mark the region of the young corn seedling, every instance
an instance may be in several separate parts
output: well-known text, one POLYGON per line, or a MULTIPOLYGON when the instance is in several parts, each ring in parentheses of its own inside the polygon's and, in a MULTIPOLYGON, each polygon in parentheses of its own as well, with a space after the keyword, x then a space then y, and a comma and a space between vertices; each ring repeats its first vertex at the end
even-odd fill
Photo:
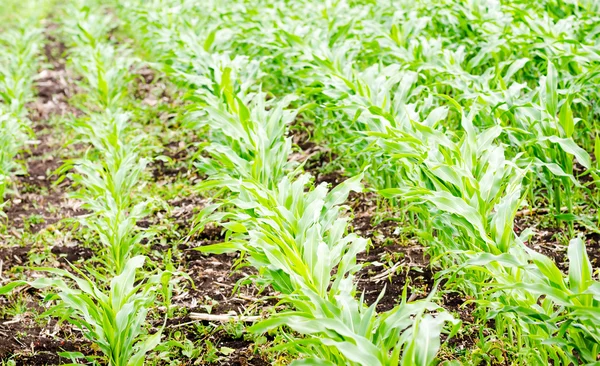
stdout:
POLYGON ((207 93, 198 93, 204 102, 201 111, 207 114, 202 119, 210 127, 212 143, 205 150, 212 155, 213 159, 202 159, 198 167, 209 175, 224 174, 230 176, 250 179, 260 182, 270 188, 274 188, 280 180, 295 164, 287 159, 292 151, 291 138, 281 138, 287 132, 287 127, 295 118, 297 111, 285 109, 295 97, 289 96, 281 100, 267 102, 265 93, 260 92, 246 94, 234 93, 230 78, 231 68, 224 68, 218 96, 207 93), (258 124, 254 121, 265 121, 258 124))
POLYGON ((65 163, 63 171, 73 167, 75 172, 68 174, 74 183, 81 187, 80 191, 72 196, 83 202, 85 208, 91 211, 92 215, 84 219, 84 224, 98 234, 103 247, 108 253, 103 257, 110 272, 119 274, 128 259, 137 253, 140 243, 148 235, 136 228, 136 222, 149 214, 147 201, 135 202, 134 197, 148 160, 140 157, 137 147, 143 137, 135 137, 131 136, 129 115, 124 113, 93 115, 85 122, 79 121, 73 125, 75 131, 79 133, 80 141, 91 143, 104 158, 98 162, 86 157, 65 163))
POLYGON ((568 221, 571 235, 573 231, 573 201, 574 189, 581 188, 581 184, 573 176, 575 160, 586 169, 591 168, 591 160, 589 154, 575 143, 574 138, 575 122, 571 106, 572 97, 568 96, 559 107, 558 73, 552 62, 548 62, 547 73, 532 97, 520 102, 528 104, 520 106, 517 101, 511 111, 507 112, 519 125, 517 129, 507 131, 512 144, 521 149, 537 168, 536 173, 543 185, 547 189, 550 202, 554 207, 554 216, 559 223, 564 220, 568 221))
POLYGON ((567 278, 563 275, 556 265, 546 257, 527 248, 528 256, 520 259, 513 256, 493 256, 485 254, 474 255, 467 265, 486 266, 491 263, 499 263, 517 273, 524 273, 519 281, 500 281, 490 284, 490 289, 487 294, 503 300, 487 303, 491 308, 491 315, 496 316, 498 324, 504 331, 517 334, 524 333, 531 343, 521 351, 525 359, 535 363, 544 363, 551 359, 555 364, 590 363, 596 362, 600 350, 598 346, 600 324, 597 315, 600 310, 600 283, 592 278, 592 269, 583 240, 578 238, 571 240, 568 250, 569 267, 567 278))
POLYGON ((46 300, 60 299, 59 303, 51 308, 48 313, 61 317, 83 331, 84 336, 98 346, 109 366, 140 366, 144 364, 145 355, 159 343, 161 338, 161 329, 150 335, 144 327, 147 313, 155 303, 156 293, 163 284, 168 282, 169 272, 160 272, 152 275, 141 281, 136 281, 136 275, 146 259, 142 256, 136 256, 129 259, 120 274, 111 279, 107 291, 97 285, 96 280, 77 270, 78 276, 67 271, 54 268, 43 268, 35 269, 54 275, 50 278, 40 278, 31 282, 17 281, 0 288, 0 295, 5 294, 16 287, 26 285, 39 289, 49 289, 56 296, 47 296, 46 300))
POLYGON ((0 37, 0 48, 2 51, 0 71, 0 95, 7 111, 20 118, 25 118, 25 104, 33 99, 34 93, 33 83, 39 63, 39 55, 42 44, 42 29, 34 23, 29 22, 20 27, 4 32, 0 37))

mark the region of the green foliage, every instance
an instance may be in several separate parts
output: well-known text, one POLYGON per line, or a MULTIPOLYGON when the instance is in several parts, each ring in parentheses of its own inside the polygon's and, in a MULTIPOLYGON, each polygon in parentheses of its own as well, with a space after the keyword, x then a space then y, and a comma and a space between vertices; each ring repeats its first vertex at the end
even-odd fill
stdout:
MULTIPOLYGON (((595 174, 590 154, 596 134, 597 92, 591 86, 598 82, 597 5, 592 2, 507 2, 413 1, 394 4, 375 2, 254 1, 229 4, 209 0, 200 7, 193 2, 164 0, 142 4, 134 0, 118 4, 132 34, 170 78, 189 94, 191 128, 208 126, 211 159, 204 158, 197 166, 217 181, 203 183, 205 189, 227 186, 234 196, 204 210, 200 221, 217 208, 225 209, 209 217, 221 220, 229 232, 229 242, 202 249, 214 251, 242 250, 264 280, 286 295, 282 299, 294 310, 272 325, 292 324, 296 331, 314 336, 294 343, 308 349, 301 352, 337 364, 360 359, 363 364, 373 363, 368 349, 357 350, 342 342, 332 349, 326 323, 311 323, 314 333, 305 326, 319 311, 307 304, 335 303, 336 281, 346 272, 327 265, 327 234, 303 236, 304 212, 310 206, 313 220, 333 208, 323 208, 327 193, 319 186, 313 187, 286 162, 290 144, 279 130, 289 122, 275 106, 268 110, 282 122, 273 124, 263 115, 263 89, 286 101, 292 94, 317 129, 318 133, 340 157, 350 177, 364 172, 366 180, 410 219, 421 242, 427 245, 434 264, 442 267, 447 287, 456 287, 474 297, 484 321, 495 318, 497 335, 515 342, 515 362, 568 364, 575 361, 564 346, 591 362, 595 351, 594 339, 564 333, 561 321, 571 319, 588 335, 597 327, 567 303, 568 294, 544 298, 535 288, 550 291, 561 283, 580 282, 573 273, 588 273, 582 261, 571 258, 573 269, 566 277, 548 258, 527 248, 514 231, 516 212, 524 205, 550 204, 557 226, 566 222, 572 234, 575 220, 583 219, 575 210, 584 189, 575 175, 578 164, 588 174, 595 174), (172 16, 175 4, 183 19, 172 16), (294 312, 306 309, 299 319, 294 312)), ((411 362, 412 347, 398 347, 411 362)), ((333 220, 320 228, 338 227, 333 220)), ((411 327, 418 329, 418 316, 411 327)))
MULTIPOLYGON (((221 224, 227 240, 198 248, 205 253, 241 252, 237 265, 255 267, 257 284, 274 288, 280 301, 273 315, 248 329, 258 335, 276 329, 290 341, 276 348, 299 358, 295 365, 433 365, 443 361, 439 351, 460 330, 460 322, 441 306, 445 291, 458 291, 474 305, 472 328, 479 326, 479 339, 467 363, 491 362, 543 365, 597 364, 600 351, 600 286, 586 247, 590 232, 598 233, 600 192, 599 143, 600 3, 590 0, 493 1, 425 0, 386 2, 379 1, 253 0, 238 1, 142 0, 111 1, 75 0, 65 4, 60 33, 69 46, 69 70, 78 75, 78 108, 85 113, 69 124, 78 142, 90 147, 84 156, 68 161, 61 170, 79 189, 74 195, 90 213, 81 220, 101 247, 99 258, 104 267, 87 277, 51 270, 58 277, 31 282, 32 287, 51 287, 62 302, 54 309, 80 328, 85 328, 113 365, 143 364, 145 353, 160 340, 160 333, 148 336, 143 323, 159 288, 171 316, 169 275, 160 274, 136 284, 134 271, 143 269, 139 255, 150 234, 136 225, 151 212, 151 202, 141 195, 150 149, 135 113, 128 110, 139 54, 184 96, 177 102, 179 127, 205 139, 189 164, 207 177, 195 189, 210 198, 195 219, 190 240, 211 220, 221 224), (356 257, 368 248, 370 241, 351 232, 346 204, 352 192, 361 192, 363 183, 389 202, 395 220, 426 249, 436 284, 425 299, 409 302, 406 289, 395 308, 381 313, 358 292, 355 276, 362 268, 356 257), (307 123, 312 140, 339 158, 334 163, 348 179, 331 189, 303 171, 311 152, 294 145, 290 125, 307 123), (570 241, 567 249, 568 269, 533 249, 534 232, 516 217, 548 212, 543 219, 570 241)), ((21 165, 15 159, 29 133, 26 108, 33 96, 33 77, 37 69, 42 30, 35 19, 4 31, 0 42, 0 201, 21 165)), ((190 359, 201 354, 188 339, 165 342, 161 350, 178 349, 190 359)), ((204 361, 216 361, 232 350, 206 341, 204 361)), ((19 281, 0 290, 9 292, 19 281)))
MULTIPOLYGON (((7 190, 13 176, 22 171, 21 166, 15 159, 17 155, 22 149, 30 131, 30 124, 26 114, 26 104, 32 100, 34 96, 33 82, 39 65, 39 56, 42 45, 42 29, 40 25, 38 16, 42 16, 45 3, 41 3, 39 13, 33 12, 20 14, 21 18, 14 19, 15 23, 8 22, 10 28, 0 33, 0 169, 0 209, 2 208, 7 190)), ((0 215, 4 214, 0 210, 0 215)))
POLYGON ((111 366, 138 366, 144 364, 144 356, 160 342, 161 330, 149 336, 142 331, 148 310, 154 305, 154 294, 161 285, 163 276, 168 276, 168 273, 158 273, 136 284, 136 271, 143 266, 146 257, 138 256, 128 260, 120 274, 111 279, 108 291, 104 291, 96 285, 94 279, 86 276, 82 273, 76 276, 67 271, 53 268, 41 268, 40 270, 54 275, 54 278, 41 278, 31 282, 14 282, 0 289, 0 296, 20 285, 28 285, 38 289, 50 288, 62 302, 49 310, 51 314, 58 315, 83 331, 86 338, 98 345, 111 366))

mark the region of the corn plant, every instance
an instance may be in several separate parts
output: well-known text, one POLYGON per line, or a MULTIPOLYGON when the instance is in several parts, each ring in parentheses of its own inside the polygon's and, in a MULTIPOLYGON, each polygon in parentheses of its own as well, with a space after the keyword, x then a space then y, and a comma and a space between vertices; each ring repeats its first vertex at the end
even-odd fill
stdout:
MULTIPOLYGON (((126 113, 118 113, 114 115, 109 114, 93 115, 85 122, 77 121, 73 124, 74 130, 80 134, 80 141, 91 143, 102 156, 102 160, 92 160, 92 156, 67 162, 62 170, 74 168, 74 172, 68 174, 75 184, 81 187, 81 190, 72 196, 82 201, 86 209, 90 210, 93 214, 83 220, 85 225, 98 234, 103 248, 109 253, 101 258, 106 259, 107 270, 119 274, 128 259, 138 252, 141 240, 149 235, 136 229, 136 222, 149 214, 147 201, 135 202, 133 197, 147 163, 146 159, 140 157, 137 147, 141 138, 130 138, 129 117, 126 113)), ((95 155, 91 151, 88 155, 95 155)))
POLYGON ((15 29, 9 32, 5 32, 0 40, 0 44, 4 50, 3 55, 3 65, 0 71, 0 96, 10 112, 18 116, 23 116, 25 112, 25 104, 33 98, 33 78, 37 71, 39 56, 39 52, 42 44, 41 39, 41 29, 38 27, 25 27, 15 29))
POLYGON ((128 85, 133 79, 132 69, 135 59, 129 54, 129 50, 125 47, 103 40, 114 25, 115 20, 109 15, 101 15, 104 9, 102 6, 72 6, 67 9, 67 16, 63 30, 65 38, 70 41, 72 55, 70 62, 72 69, 84 78, 78 86, 85 91, 85 96, 89 105, 83 104, 82 108, 95 108, 101 110, 108 110, 116 111, 121 106, 128 91, 128 85))
MULTIPOLYGON (((245 94, 233 92, 231 80, 222 77, 218 96, 201 92, 196 95, 202 98, 204 104, 201 109, 205 116, 192 115, 210 126, 212 143, 205 150, 212 155, 212 159, 202 159, 198 166, 203 171, 211 175, 221 174, 225 173, 231 177, 251 178, 266 185, 272 189, 279 181, 295 164, 287 159, 292 151, 291 138, 280 138, 286 134, 287 127, 294 119, 298 111, 290 110, 284 110, 295 97, 289 96, 281 100, 265 101, 266 94, 261 92, 245 94)), ((231 68, 224 68, 223 75, 229 75, 231 68)))
POLYGON ((59 316, 78 328, 84 330, 83 335, 98 346, 111 366, 135 366, 144 364, 145 354, 156 346, 160 342, 161 330, 149 335, 144 328, 145 320, 148 312, 155 302, 155 294, 169 274, 165 272, 152 275, 141 281, 136 281, 136 273, 144 265, 145 257, 137 256, 129 259, 120 274, 112 278, 108 289, 106 290, 96 284, 96 280, 75 269, 79 276, 73 274, 67 271, 54 268, 37 268, 54 276, 50 278, 40 278, 31 282, 17 281, 0 288, 0 294, 4 294, 19 286, 27 285, 39 289, 47 289, 56 294, 46 299, 60 299, 59 303, 51 308, 47 313, 59 316))
POLYGON ((527 273, 528 279, 524 281, 490 283, 490 296, 502 296, 504 302, 489 302, 487 306, 492 307, 491 315, 496 316, 501 327, 508 331, 518 332, 526 329, 530 338, 537 341, 541 349, 534 353, 530 348, 524 348, 522 352, 531 362, 544 363, 548 358, 559 364, 581 363, 593 363, 597 361, 598 350, 598 324, 596 315, 599 308, 598 282, 593 279, 591 265, 585 249, 585 244, 581 238, 572 239, 568 247, 569 268, 566 278, 550 259, 534 251, 528 250, 528 260, 518 260, 513 256, 496 256, 484 254, 476 254, 468 261, 469 265, 479 266, 500 262, 503 266, 527 273))
POLYGON ((118 274, 122 271, 126 262, 138 252, 140 242, 148 235, 136 228, 137 221, 149 213, 146 201, 135 199, 135 194, 148 161, 140 156, 144 135, 134 135, 130 114, 123 111, 128 84, 132 79, 130 70, 134 61, 131 56, 110 42, 102 40, 111 29, 112 17, 99 15, 103 9, 101 5, 83 6, 72 6, 66 11, 71 15, 65 26, 65 33, 73 45, 71 64, 74 70, 83 76, 79 86, 85 93, 85 99, 81 101, 81 107, 89 115, 75 120, 70 125, 77 135, 79 141, 90 144, 93 148, 85 157, 68 161, 62 169, 65 173, 73 168, 69 175, 81 190, 72 196, 82 201, 92 214, 83 220, 84 224, 98 235, 104 254, 102 258, 109 273, 118 274))

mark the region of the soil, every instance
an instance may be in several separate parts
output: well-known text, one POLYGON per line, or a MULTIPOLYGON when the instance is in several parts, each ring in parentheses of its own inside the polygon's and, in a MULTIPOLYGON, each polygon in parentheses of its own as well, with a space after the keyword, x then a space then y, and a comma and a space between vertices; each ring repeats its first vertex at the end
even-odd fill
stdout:
POLYGON ((142 67, 136 70, 133 70, 136 76, 136 82, 132 92, 136 99, 142 100, 142 104, 153 107, 159 104, 170 105, 173 101, 171 96, 167 90, 167 86, 163 79, 157 77, 156 72, 144 64, 142 67))
POLYGON ((19 366, 44 365, 56 365, 70 363, 69 359, 58 355, 59 352, 80 352, 87 355, 94 355, 97 353, 91 347, 90 343, 83 339, 73 340, 73 334, 63 334, 51 335, 49 331, 54 331, 53 327, 42 327, 35 325, 28 325, 21 322, 11 323, 4 318, 5 322, 0 327, 0 359, 5 360, 11 359, 19 366))
MULTIPOLYGON (((173 293, 172 304, 186 312, 237 315, 255 315, 276 304, 271 300, 264 300, 263 296, 274 295, 268 291, 261 292, 253 283, 238 286, 238 281, 257 273, 254 269, 248 267, 232 271, 240 254, 203 254, 196 249, 200 247, 221 242, 225 240, 222 228, 208 224, 199 234, 186 238, 193 227, 195 214, 209 203, 207 199, 192 193, 188 195, 183 194, 168 201, 169 212, 162 210, 141 224, 143 226, 168 225, 173 237, 163 237, 167 242, 153 244, 151 257, 156 261, 160 260, 158 253, 163 253, 170 249, 173 250, 173 259, 179 271, 186 274, 187 278, 179 278, 180 283, 173 293)), ((168 164, 158 161, 151 166, 153 183, 160 187, 184 184, 191 186, 202 179, 193 170, 189 169, 189 159, 194 152, 195 137, 191 136, 192 142, 169 143, 165 146, 162 154, 172 159, 168 164)), ((230 354, 219 354, 215 361, 206 364, 229 365, 253 365, 260 366, 270 364, 258 355, 253 354, 252 350, 255 346, 253 342, 225 334, 218 328, 208 327, 214 331, 209 334, 208 339, 217 349, 232 349, 230 354)), ((172 334, 176 332, 180 340, 185 339, 205 345, 205 340, 199 333, 195 325, 199 321, 192 321, 187 314, 168 320, 165 333, 172 334)), ((180 361, 184 366, 187 358, 183 356, 180 361)), ((209 326, 209 322, 202 322, 205 326, 209 326)), ((190 366, 195 361, 189 361, 190 366)))
MULTIPOLYGON (((252 341, 246 340, 242 337, 238 339, 222 330, 217 331, 207 336, 202 336, 194 326, 195 322, 185 315, 184 317, 174 318, 168 321, 166 333, 171 337, 180 340, 183 335, 190 341, 205 345, 209 342, 213 345, 215 354, 212 361, 207 360, 201 364, 207 364, 223 366, 265 366, 271 364, 253 352, 256 346, 252 341), (227 353, 223 353, 226 349, 227 353)), ((183 356, 178 361, 180 365, 196 365, 198 360, 183 356)))
POLYGON ((149 169, 151 170, 153 181, 163 185, 174 182, 179 179, 186 179, 188 184, 192 184, 198 182, 205 177, 198 175, 197 169, 192 169, 190 162, 194 156, 198 153, 198 146, 199 140, 197 136, 190 136, 190 142, 178 141, 180 142, 170 142, 165 145, 161 155, 166 157, 171 160, 168 162, 161 160, 154 160, 150 165, 149 169))
MULTIPOLYGON (((565 226, 559 228, 554 221, 547 222, 537 215, 529 216, 518 217, 515 221, 515 231, 518 235, 527 228, 533 229, 534 233, 533 237, 525 243, 528 247, 552 259, 557 266, 563 273, 568 274, 568 269, 569 265, 567 255, 568 243, 561 242, 558 238, 570 238, 568 230, 565 226)), ((581 234, 585 241, 586 249, 591 265, 594 270, 600 269, 600 234, 592 232, 587 228, 578 223, 574 223, 574 238, 581 234)))
POLYGON ((52 132, 38 124, 35 129, 41 132, 37 135, 39 142, 30 152, 23 155, 22 159, 26 161, 27 169, 26 174, 17 177, 16 186, 18 194, 9 198, 9 206, 4 210, 8 218, 9 227, 20 229, 25 227, 30 233, 35 233, 65 218, 79 216, 86 213, 75 200, 69 199, 66 189, 68 182, 64 182, 59 185, 53 185, 57 177, 54 173, 63 163, 58 150, 58 141, 54 140, 52 132))
POLYGON ((304 171, 311 174, 315 179, 315 184, 327 183, 332 188, 338 185, 346 179, 342 171, 325 172, 324 169, 328 164, 337 159, 337 155, 326 148, 317 144, 311 140, 314 130, 314 125, 304 121, 300 114, 290 128, 290 136, 297 151, 290 156, 289 160, 304 163, 304 171))
POLYGON ((32 246, 28 246, 22 247, 14 246, 12 247, 4 248, 0 248, 0 262, 2 263, 3 269, 7 270, 11 268, 16 265, 22 265, 28 262, 28 253, 32 246))
POLYGON ((360 255, 358 261, 366 264, 356 275, 358 291, 364 294, 365 302, 369 305, 373 304, 383 292, 382 296, 377 303, 376 309, 380 312, 384 312, 390 310, 400 303, 404 289, 407 288, 407 299, 414 300, 425 298, 431 290, 434 282, 434 275, 429 268, 427 259, 423 255, 423 246, 413 246, 407 247, 395 245, 372 248, 369 253, 360 255), (400 261, 393 263, 385 263, 385 256, 392 257, 401 257, 400 261))

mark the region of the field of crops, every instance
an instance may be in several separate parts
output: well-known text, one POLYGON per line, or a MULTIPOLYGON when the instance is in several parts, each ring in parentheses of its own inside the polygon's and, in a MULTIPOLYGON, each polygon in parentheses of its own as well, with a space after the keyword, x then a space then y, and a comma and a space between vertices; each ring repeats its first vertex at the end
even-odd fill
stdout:
POLYGON ((159 365, 450 365, 600 365, 600 1, 590 0, 3 0, 0 4, 0 366, 70 364, 124 366, 159 365))

